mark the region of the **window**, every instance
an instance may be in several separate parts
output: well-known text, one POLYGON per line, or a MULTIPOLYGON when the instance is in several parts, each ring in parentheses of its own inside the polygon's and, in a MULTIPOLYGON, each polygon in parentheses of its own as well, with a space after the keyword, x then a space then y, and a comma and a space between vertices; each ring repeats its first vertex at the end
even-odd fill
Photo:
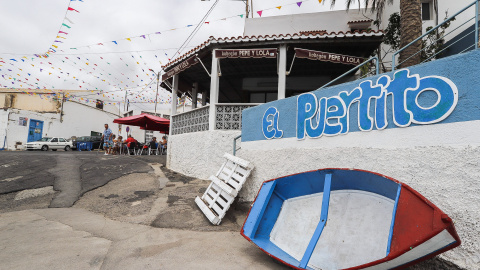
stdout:
POLYGON ((54 138, 50 141, 53 142, 58 142, 58 139, 56 138, 54 138))
POLYGON ((147 143, 151 141, 153 137, 153 131, 147 130, 145 130, 145 143, 147 143))
POLYGON ((277 100, 277 93, 275 92, 260 92, 258 93, 251 93, 250 96, 250 103, 263 103, 272 101, 277 100))
POLYGON ((97 100, 96 103, 96 108, 103 110, 103 108, 104 104, 102 100, 97 100))
POLYGON ((424 2, 426 3, 422 3, 421 10, 422 8, 422 20, 431 20, 431 9, 430 11, 431 3, 429 2, 424 2))
POLYGON ((59 138, 59 142, 64 142, 66 141, 62 138, 59 138))

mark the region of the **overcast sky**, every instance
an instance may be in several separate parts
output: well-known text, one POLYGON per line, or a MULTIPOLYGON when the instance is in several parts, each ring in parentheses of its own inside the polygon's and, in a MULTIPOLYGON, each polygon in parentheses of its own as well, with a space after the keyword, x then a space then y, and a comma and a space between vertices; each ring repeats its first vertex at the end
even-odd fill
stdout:
MULTIPOLYGON (((161 65, 176 57, 175 53, 216 1, 184 0, 95 0, 72 1, 66 0, 0 0, 0 62, 0 87, 61 89, 76 90, 103 90, 112 101, 120 101, 125 94, 125 89, 129 89, 132 101, 139 102, 138 106, 143 109, 152 108, 151 104, 143 103, 153 100, 156 87, 155 83, 145 88, 155 75, 147 69, 160 70, 161 65), (37 58, 32 54, 44 54, 50 48, 57 50, 48 58, 37 58), (67 11, 68 5, 77 11, 67 11), (59 30, 68 33, 56 35, 59 30), (63 22, 68 26, 61 26, 63 22)), ((209 24, 204 24, 182 53, 203 42, 211 36, 220 37, 242 36, 245 17, 238 16, 245 13, 245 5, 244 1, 220 0, 206 20, 209 24)), ((254 17, 259 17, 257 11, 262 10, 262 17, 328 11, 330 10, 330 1, 320 4, 318 0, 302 1, 300 8, 295 1, 281 0, 253 0, 254 17), (274 8, 281 5, 281 9, 274 8)), ((169 103, 170 93, 161 90, 159 96, 161 103, 169 103)))

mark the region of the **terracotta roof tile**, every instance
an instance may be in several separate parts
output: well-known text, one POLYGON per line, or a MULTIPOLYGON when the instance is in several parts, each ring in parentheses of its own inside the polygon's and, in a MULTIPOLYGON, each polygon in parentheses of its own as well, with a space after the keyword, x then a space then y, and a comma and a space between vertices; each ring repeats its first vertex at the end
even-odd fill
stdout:
POLYGON ((373 22, 372 21, 374 20, 370 19, 367 19, 363 20, 358 20, 352 21, 348 21, 347 24, 356 23, 373 22))
POLYGON ((253 42, 266 41, 289 40, 313 39, 336 38, 361 37, 383 36, 384 32, 380 30, 379 31, 371 30, 364 30, 331 32, 329 33, 323 30, 316 30, 312 31, 304 31, 293 34, 289 34, 248 36, 227 37, 221 38, 216 38, 212 36, 209 39, 161 67, 165 70, 206 48, 212 44, 239 43, 253 42))

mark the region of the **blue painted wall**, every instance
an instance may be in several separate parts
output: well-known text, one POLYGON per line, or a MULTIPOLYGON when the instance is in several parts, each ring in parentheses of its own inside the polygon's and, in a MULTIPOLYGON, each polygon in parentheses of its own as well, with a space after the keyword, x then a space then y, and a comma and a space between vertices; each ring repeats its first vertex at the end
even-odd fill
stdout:
MULTIPOLYGON (((445 58, 409 68, 410 75, 418 74, 420 77, 433 76, 441 76, 449 79, 455 84, 458 90, 458 102, 452 113, 445 119, 440 122, 432 125, 438 125, 446 123, 480 120, 480 50, 476 50, 470 52, 445 58)), ((287 138, 296 137, 297 125, 297 96, 275 101, 244 110, 242 116, 242 141, 245 142, 262 140, 266 140, 262 130, 262 123, 263 117, 267 109, 272 106, 278 109, 279 113, 278 122, 278 128, 283 131, 282 138, 287 138)), ((355 81, 318 90, 312 92, 317 98, 337 96, 341 91, 351 92, 355 88, 362 82, 370 79, 374 84, 381 75, 387 75, 393 79, 393 73, 391 72, 361 80, 355 81)), ((349 109, 349 132, 360 132, 358 125, 358 102, 354 102, 349 109)), ((430 90, 419 96, 418 102, 425 107, 432 105, 437 101, 437 95, 431 93, 430 90)), ((387 116, 388 126, 385 128, 401 128, 394 124, 392 113, 392 99, 390 95, 387 99, 387 116)), ((370 107, 371 115, 374 115, 374 105, 370 107)))

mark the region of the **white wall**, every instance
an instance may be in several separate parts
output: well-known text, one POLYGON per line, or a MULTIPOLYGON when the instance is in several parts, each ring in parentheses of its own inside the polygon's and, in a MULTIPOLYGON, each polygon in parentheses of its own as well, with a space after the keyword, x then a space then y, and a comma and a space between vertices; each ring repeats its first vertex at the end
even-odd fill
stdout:
POLYGON ((0 149, 6 148, 5 136, 7 135, 7 128, 9 111, 7 110, 0 110, 0 149))
MULTIPOLYGON (((64 102, 64 110, 63 121, 60 122, 60 113, 42 113, 24 110, 14 109, 9 109, 0 113, 0 130, 1 130, 7 128, 7 150, 23 149, 27 141, 29 125, 31 119, 44 121, 42 136, 56 136, 68 138, 75 136, 89 136, 91 131, 103 132, 105 123, 109 124, 111 128, 115 133, 118 128, 118 124, 113 124, 113 120, 119 116, 92 107, 74 102, 64 102), (30 120, 25 127, 18 124, 19 117, 26 117, 30 120), (18 141, 23 147, 15 147, 18 141), (5 119, 8 117, 7 125, 1 119, 5 119)), ((4 136, 0 136, 0 145, 3 146, 4 136)), ((3 133, 0 131, 0 135, 3 133)))
POLYGON ((186 175, 202 179, 208 179, 210 175, 215 175, 224 161, 223 156, 225 152, 232 154, 233 148, 233 139, 241 133, 240 131, 230 131, 216 130, 214 131, 208 131, 182 134, 169 136, 167 155, 167 166, 168 168, 186 175))

